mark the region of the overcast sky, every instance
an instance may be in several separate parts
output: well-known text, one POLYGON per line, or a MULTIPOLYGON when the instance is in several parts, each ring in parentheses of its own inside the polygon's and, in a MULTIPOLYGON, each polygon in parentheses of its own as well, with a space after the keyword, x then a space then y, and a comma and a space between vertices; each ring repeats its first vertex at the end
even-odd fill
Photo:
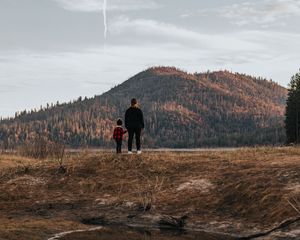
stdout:
POLYGON ((106 25, 104 19, 104 0, 0 0, 0 116, 11 116, 17 111, 38 107, 48 102, 67 101, 83 96, 90 96, 98 95, 123 82, 133 75, 151 66, 162 65, 178 67, 189 72, 224 69, 269 78, 286 87, 292 75, 300 68, 300 0, 169 0, 107 0, 106 25), (105 40, 105 24, 107 28, 107 36, 105 40))

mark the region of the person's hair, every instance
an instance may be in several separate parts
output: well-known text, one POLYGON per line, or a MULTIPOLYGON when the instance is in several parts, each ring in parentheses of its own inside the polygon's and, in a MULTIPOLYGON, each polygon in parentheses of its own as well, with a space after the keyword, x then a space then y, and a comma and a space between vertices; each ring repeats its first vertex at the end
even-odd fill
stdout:
POLYGON ((118 118, 117 123, 118 126, 122 126, 123 123, 121 119, 119 119, 118 118))
POLYGON ((137 100, 134 98, 132 99, 131 100, 131 106, 135 106, 137 104, 137 100))

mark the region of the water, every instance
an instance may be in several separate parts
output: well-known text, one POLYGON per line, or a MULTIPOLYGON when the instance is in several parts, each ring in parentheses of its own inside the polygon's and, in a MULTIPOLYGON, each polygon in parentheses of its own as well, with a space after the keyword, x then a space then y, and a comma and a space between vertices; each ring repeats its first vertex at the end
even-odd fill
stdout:
POLYGON ((233 240, 234 238, 229 237, 215 234, 211 234, 202 232, 193 233, 173 231, 161 230, 148 230, 141 228, 119 228, 103 228, 98 230, 73 232, 57 238, 52 238, 58 240, 195 240, 193 239, 202 240, 233 240))

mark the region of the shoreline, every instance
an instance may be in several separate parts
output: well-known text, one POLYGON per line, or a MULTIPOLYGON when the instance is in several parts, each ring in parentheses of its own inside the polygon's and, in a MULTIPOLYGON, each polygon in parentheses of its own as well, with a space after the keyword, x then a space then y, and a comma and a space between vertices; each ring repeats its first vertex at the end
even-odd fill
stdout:
MULTIPOLYGON (((300 146, 287 146, 281 145, 279 146, 267 145, 265 146, 252 146, 230 147, 214 147, 192 148, 146 148, 142 149, 143 154, 144 153, 172 153, 181 152, 185 153, 209 152, 227 152, 234 151, 251 150, 266 148, 274 148, 278 149, 282 148, 283 149, 300 147, 300 146)), ((66 153, 81 153, 85 152, 92 153, 115 153, 115 149, 114 147, 106 148, 98 147, 100 148, 92 147, 89 147, 85 148, 67 148, 65 149, 66 153)), ((0 154, 16 154, 19 152, 16 150, 1 150, 0 154)), ((126 147, 123 146, 122 153, 122 155, 127 154, 126 147)), ((136 152, 133 148, 133 152, 135 153, 136 152)))
POLYGON ((98 231, 108 229, 114 229, 115 232, 117 228, 123 230, 129 229, 138 232, 142 230, 151 232, 152 231, 159 231, 157 230, 163 231, 162 235, 165 231, 169 233, 179 233, 181 232, 185 234, 192 235, 201 234, 206 234, 216 239, 231 240, 248 240, 259 239, 263 237, 272 237, 269 239, 273 239, 272 234, 277 231, 283 230, 293 224, 298 223, 300 224, 300 216, 292 219, 288 219, 277 226, 275 226, 271 229, 263 231, 250 233, 248 235, 240 234, 233 234, 221 232, 212 229, 210 230, 203 228, 188 227, 181 229, 167 228, 163 229, 158 226, 154 224, 138 223, 133 224, 129 224, 125 222, 117 224, 100 226, 87 229, 76 230, 63 232, 55 234, 56 235, 46 240, 59 240, 70 235, 73 235, 77 233, 86 233, 98 231))

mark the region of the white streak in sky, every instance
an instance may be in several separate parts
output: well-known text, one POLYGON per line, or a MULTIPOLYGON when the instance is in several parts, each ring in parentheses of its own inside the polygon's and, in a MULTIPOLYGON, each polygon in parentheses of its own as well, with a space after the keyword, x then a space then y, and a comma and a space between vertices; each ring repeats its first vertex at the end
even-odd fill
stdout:
POLYGON ((103 10, 104 26, 104 37, 106 40, 107 36, 107 14, 106 16, 107 8, 107 0, 103 0, 103 10))

